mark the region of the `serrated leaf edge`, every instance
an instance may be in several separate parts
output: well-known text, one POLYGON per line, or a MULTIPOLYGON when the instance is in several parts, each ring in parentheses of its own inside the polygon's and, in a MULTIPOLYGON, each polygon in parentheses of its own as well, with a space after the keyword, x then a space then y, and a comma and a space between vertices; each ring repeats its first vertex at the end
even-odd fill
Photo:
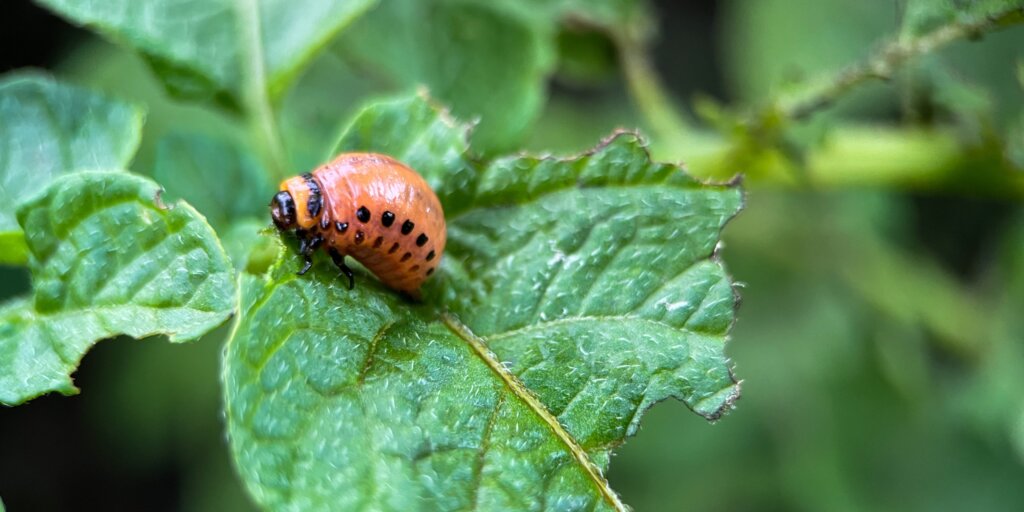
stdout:
MULTIPOLYGON (((619 127, 591 148, 569 155, 557 155, 550 153, 535 154, 528 151, 523 151, 489 161, 493 162, 499 159, 532 159, 538 162, 549 161, 568 163, 593 156, 608 147, 620 138, 630 138, 644 154, 649 165, 670 165, 691 179, 696 186, 732 189, 738 189, 740 197, 736 210, 724 220, 718 230, 718 242, 706 259, 720 265, 732 289, 733 299, 733 314, 730 324, 725 330, 723 343, 727 344, 738 318, 738 311, 742 301, 738 285, 731 275, 726 271, 720 254, 723 246, 720 235, 725 228, 746 206, 746 193, 741 186, 744 178, 743 174, 738 173, 730 179, 725 181, 699 179, 687 172, 685 164, 680 162, 657 162, 652 156, 647 142, 638 131, 619 127)), ((681 400, 691 411, 711 422, 715 422, 735 406, 735 402, 740 398, 743 381, 736 378, 733 365, 729 365, 728 369, 731 385, 725 387, 700 402, 702 403, 729 390, 721 406, 708 414, 698 412, 697 404, 691 405, 681 400)), ((466 209, 446 219, 449 224, 480 206, 474 203, 475 197, 466 209)), ((673 326, 650 320, 623 314, 622 319, 649 321, 674 330, 680 330, 673 326)), ((651 403, 634 413, 634 421, 652 407, 663 400, 659 400, 651 403)), ((484 343, 497 337, 508 335, 509 331, 477 339, 484 343)), ((625 438, 607 446, 610 448, 620 445, 625 442, 625 438)), ((524 327, 514 331, 542 326, 552 322, 524 327)), ((630 421, 631 428, 627 436, 633 435, 636 429, 630 421)), ((448 113, 431 104, 441 114, 448 113)), ((559 191, 558 190, 543 192, 542 196, 559 191)), ((567 321, 580 319, 580 317, 562 319, 567 321)), ((423 99, 431 100, 428 93, 423 99)), ((473 161, 477 166, 483 162, 473 161)), ((529 200, 534 201, 539 198, 535 197, 529 200)), ((467 331, 473 334, 467 327, 467 331)))
MULTIPOLYGON (((152 199, 155 209, 166 211, 177 208, 182 208, 194 214, 197 220, 212 234, 215 247, 226 260, 231 261, 215 231, 204 216, 184 200, 179 200, 169 205, 163 203, 161 199, 163 188, 151 180, 125 171, 115 170, 105 171, 80 171, 66 175, 71 176, 84 174, 109 175, 113 174, 128 176, 145 181, 154 188, 152 199)), ((155 330, 146 332, 137 337, 129 336, 135 339, 142 339, 165 335, 170 343, 178 344, 197 340, 211 330, 222 324, 236 314, 239 307, 240 291, 236 285, 236 299, 233 303, 233 307, 223 318, 199 328, 200 333, 183 333, 172 330, 155 330)), ((60 318, 70 314, 83 314, 108 309, 130 307, 130 305, 122 305, 106 307, 97 306, 75 311, 60 311, 53 313, 41 313, 35 309, 32 293, 13 298, 0 304, 0 307, 7 307, 19 299, 25 299, 28 312, 33 322, 46 322, 50 319, 60 318)), ((44 395, 54 392, 67 396, 79 394, 81 390, 75 385, 69 373, 69 388, 46 390, 14 403, 3 403, 10 406, 22 404, 44 395)), ((63 362, 74 366, 73 374, 81 365, 82 360, 95 345, 107 338, 102 338, 93 341, 74 362, 66 360, 58 349, 53 350, 63 362)), ((18 206, 19 213, 29 203, 45 195, 53 184, 51 183, 18 206)), ((182 306, 171 308, 146 307, 146 309, 166 310, 185 309, 212 315, 218 313, 182 306)), ((115 332, 113 336, 128 335, 122 332, 115 332)), ((146 206, 144 202, 138 199, 134 200, 146 206)))

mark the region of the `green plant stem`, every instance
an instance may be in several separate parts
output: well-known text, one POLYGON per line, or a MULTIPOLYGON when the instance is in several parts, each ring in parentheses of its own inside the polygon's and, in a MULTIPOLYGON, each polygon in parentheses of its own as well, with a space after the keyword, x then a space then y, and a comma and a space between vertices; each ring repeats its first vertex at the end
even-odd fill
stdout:
POLYGON ((631 96, 656 137, 666 142, 679 141, 693 128, 680 114, 678 107, 671 101, 649 59, 644 45, 635 38, 624 35, 613 35, 618 48, 620 61, 631 96))
POLYGON ((245 90, 249 120, 264 152, 273 176, 283 178, 286 174, 287 165, 282 141, 268 91, 263 49, 259 8, 256 0, 237 0, 236 4, 243 30, 243 39, 242 43, 244 64, 247 76, 245 90))
POLYGON ((986 33, 1024 22, 1024 7, 1012 7, 989 16, 971 20, 961 20, 940 27, 922 36, 910 38, 898 38, 885 45, 876 53, 864 61, 851 65, 824 81, 823 85, 811 89, 795 97, 780 101, 780 111, 783 116, 792 119, 801 119, 830 105, 845 94, 864 83, 875 80, 889 80, 900 66, 913 58, 930 53, 958 40, 978 37, 986 33))

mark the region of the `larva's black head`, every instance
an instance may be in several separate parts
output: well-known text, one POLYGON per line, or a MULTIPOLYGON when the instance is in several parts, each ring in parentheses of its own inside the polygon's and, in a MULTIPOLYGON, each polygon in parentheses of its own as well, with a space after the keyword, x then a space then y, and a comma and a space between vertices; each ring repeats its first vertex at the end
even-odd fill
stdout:
POLYGON ((295 227, 297 221, 295 204, 291 195, 288 191, 281 191, 275 195, 270 204, 272 218, 274 223, 279 229, 284 230, 295 227))

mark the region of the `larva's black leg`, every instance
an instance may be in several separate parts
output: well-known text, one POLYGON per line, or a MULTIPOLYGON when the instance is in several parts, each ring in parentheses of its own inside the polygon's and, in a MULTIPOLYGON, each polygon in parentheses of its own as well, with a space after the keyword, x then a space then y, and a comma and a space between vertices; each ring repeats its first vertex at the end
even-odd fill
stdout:
POLYGON ((349 280, 349 288, 350 290, 354 288, 354 272, 345 264, 345 256, 332 249, 330 255, 333 261, 340 270, 349 280))
POLYGON ((303 257, 305 257, 305 261, 304 265, 301 270, 297 272, 297 275, 304 275, 312 266, 313 262, 311 256, 307 254, 303 257))
POLYGON ((324 241, 322 237, 317 236, 313 238, 304 238, 300 239, 300 253, 305 257, 305 263, 302 269, 296 274, 303 275, 313 266, 312 254, 324 241))
POLYGON ((352 290, 354 287, 354 274, 352 270, 342 261, 339 267, 343 274, 348 278, 349 282, 349 290, 352 290))

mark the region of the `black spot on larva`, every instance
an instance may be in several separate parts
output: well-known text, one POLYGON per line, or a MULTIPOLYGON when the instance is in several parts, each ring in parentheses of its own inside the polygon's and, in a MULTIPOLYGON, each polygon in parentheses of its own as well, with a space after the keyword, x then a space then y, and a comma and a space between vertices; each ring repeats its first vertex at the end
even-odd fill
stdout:
POLYGON ((356 231, 354 238, 354 242, 357 244, 361 244, 364 240, 365 236, 364 232, 360 231, 356 231))
POLYGON ((428 238, 425 233, 422 233, 417 237, 416 241, 416 245, 421 247, 425 245, 429 239, 428 238))
POLYGON ((380 248, 384 240, 383 236, 378 236, 375 240, 373 244, 374 249, 375 248, 380 248))
POLYGON ((321 218, 320 224, 320 228, 323 230, 327 230, 330 224, 330 222, 327 215, 326 215, 321 218))
POLYGON ((400 261, 403 262, 404 262, 411 258, 411 256, 412 256, 410 252, 406 252, 402 257, 400 261))
POLYGON ((407 235, 414 229, 415 225, 412 221, 408 220, 406 220, 403 224, 401 228, 401 232, 403 235, 407 235))
POLYGON ((359 221, 365 223, 369 221, 371 217, 371 213, 365 206, 361 206, 356 212, 356 216, 359 221))
POLYGON ((418 265, 413 265, 410 269, 411 272, 416 272, 421 267, 418 265))
POLYGON ((433 268, 431 268, 427 270, 426 275, 429 276, 433 273, 435 269, 433 268))
POLYGON ((390 227, 393 223, 395 219, 395 214, 389 211, 385 211, 382 215, 381 220, 383 227, 390 227))
POLYGON ((316 181, 311 173, 305 173, 302 176, 310 192, 310 194, 307 205, 308 214, 312 217, 319 215, 323 202, 321 191, 318 182, 316 181))
POLYGON ((388 251, 388 254, 391 254, 395 252, 399 249, 399 243, 395 242, 392 246, 388 251))
POLYGON ((431 250, 427 255, 426 257, 426 261, 431 261, 435 256, 435 251, 431 250))
POLYGON ((337 221, 335 225, 336 230, 340 233, 344 233, 347 231, 348 227, 348 223, 346 222, 337 221))

